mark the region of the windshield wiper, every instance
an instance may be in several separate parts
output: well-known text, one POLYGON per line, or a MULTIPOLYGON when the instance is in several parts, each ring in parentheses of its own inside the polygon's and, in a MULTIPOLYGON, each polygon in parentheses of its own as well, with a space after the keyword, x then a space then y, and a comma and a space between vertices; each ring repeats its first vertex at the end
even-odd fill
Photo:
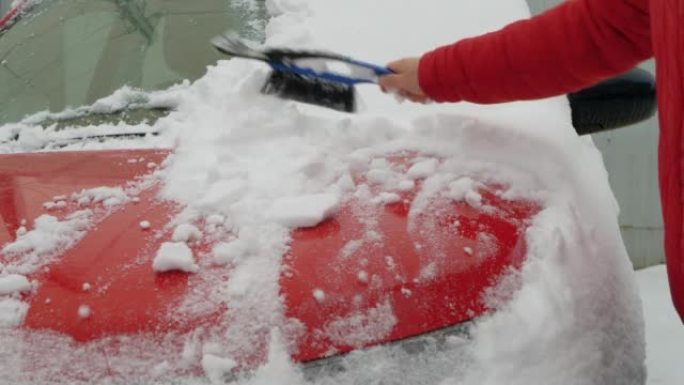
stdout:
POLYGON ((0 37, 2 33, 8 29, 18 21, 23 12, 30 4, 32 0, 21 0, 18 4, 9 10, 4 16, 0 16, 0 37))

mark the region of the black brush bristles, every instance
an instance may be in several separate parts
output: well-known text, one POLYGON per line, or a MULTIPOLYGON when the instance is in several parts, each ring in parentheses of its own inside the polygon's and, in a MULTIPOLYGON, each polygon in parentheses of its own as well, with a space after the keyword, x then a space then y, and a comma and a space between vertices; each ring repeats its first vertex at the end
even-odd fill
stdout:
POLYGON ((263 94, 275 95, 283 98, 320 106, 344 112, 354 112, 356 108, 355 101, 355 90, 353 85, 344 84, 313 77, 273 70, 261 90, 263 94))

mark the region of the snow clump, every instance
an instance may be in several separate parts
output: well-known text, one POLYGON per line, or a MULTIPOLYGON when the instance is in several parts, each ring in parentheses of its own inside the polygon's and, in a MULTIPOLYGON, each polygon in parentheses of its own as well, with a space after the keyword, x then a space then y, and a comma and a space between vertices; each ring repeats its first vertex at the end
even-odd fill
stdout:
POLYGON ((184 243, 172 242, 165 242, 160 247, 154 259, 152 267, 154 271, 159 272, 178 271, 182 271, 190 273, 196 273, 199 271, 199 267, 194 261, 192 250, 184 243))

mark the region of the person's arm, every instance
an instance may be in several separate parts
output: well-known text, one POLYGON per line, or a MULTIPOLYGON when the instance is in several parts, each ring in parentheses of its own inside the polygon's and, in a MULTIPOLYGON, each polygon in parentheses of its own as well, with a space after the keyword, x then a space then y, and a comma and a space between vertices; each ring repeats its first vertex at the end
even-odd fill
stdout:
POLYGON ((595 83, 609 76, 623 72, 652 55, 648 0, 572 0, 531 19, 516 22, 496 32, 460 41, 425 54, 420 60, 404 59, 388 65, 398 74, 381 78, 381 85, 386 89, 396 89, 413 100, 420 101, 424 97, 440 102, 469 101, 479 103, 492 103, 543 98, 567 93, 595 83))

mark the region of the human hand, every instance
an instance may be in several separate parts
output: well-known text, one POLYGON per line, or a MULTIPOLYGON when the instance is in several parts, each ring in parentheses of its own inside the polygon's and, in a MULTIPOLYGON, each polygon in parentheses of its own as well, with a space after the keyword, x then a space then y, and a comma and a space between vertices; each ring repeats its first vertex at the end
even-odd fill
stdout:
POLYGON ((395 73, 379 77, 379 84, 383 92, 388 93, 395 93, 402 97, 418 103, 426 103, 430 101, 420 87, 418 79, 418 72, 419 58, 405 58, 390 63, 386 66, 395 73))

